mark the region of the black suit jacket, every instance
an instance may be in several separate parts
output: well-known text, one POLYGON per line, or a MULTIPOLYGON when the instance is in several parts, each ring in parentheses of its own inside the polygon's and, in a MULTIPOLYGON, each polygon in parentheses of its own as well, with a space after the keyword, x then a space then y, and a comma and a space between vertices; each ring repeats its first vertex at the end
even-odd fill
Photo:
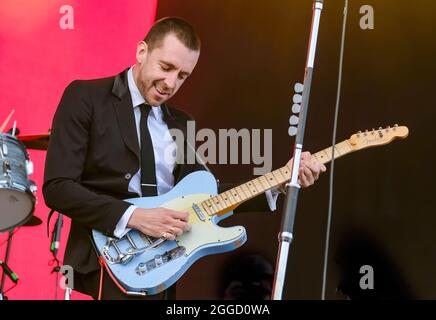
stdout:
MULTIPOLYGON (((70 217, 72 222, 64 260, 64 264, 72 266, 76 272, 87 273, 99 269, 98 260, 90 238, 92 228, 112 236, 118 222, 130 204, 121 199, 138 197, 138 194, 128 192, 128 184, 133 175, 138 171, 140 163, 140 152, 132 103, 127 81, 127 70, 114 77, 94 80, 74 81, 66 88, 54 117, 46 160, 43 193, 47 206, 70 217)), ((193 119, 187 113, 163 104, 162 108, 165 121, 169 128, 186 129, 186 122, 193 119)), ((174 172, 176 182, 191 172, 205 169, 201 164, 188 164, 176 165, 174 172)), ((259 211, 268 210, 265 197, 254 206, 259 211)), ((241 210, 254 210, 249 205, 241 210)), ((150 146, 150 153, 154 149, 150 146)), ((225 190, 230 186, 224 186, 225 190)))

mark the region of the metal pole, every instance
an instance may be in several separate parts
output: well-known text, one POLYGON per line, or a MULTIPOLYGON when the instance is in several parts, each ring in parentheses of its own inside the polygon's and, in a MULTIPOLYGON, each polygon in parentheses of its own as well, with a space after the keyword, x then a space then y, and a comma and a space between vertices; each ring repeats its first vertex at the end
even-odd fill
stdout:
POLYGON ((288 255, 290 244, 293 239, 293 230, 297 204, 298 194, 300 187, 298 183, 298 174, 300 163, 301 154, 303 147, 304 133, 308 107, 312 77, 316 48, 319 25, 321 13, 323 6, 323 0, 315 0, 313 6, 313 13, 311 29, 308 52, 306 63, 304 82, 304 87, 302 95, 302 102, 297 132, 294 149, 293 162, 290 183, 287 184, 287 190, 285 203, 283 211, 281 229, 278 238, 279 242, 279 246, 276 264, 276 268, 273 286, 273 293, 272 298, 279 301, 282 297, 282 293, 284 284, 288 255))

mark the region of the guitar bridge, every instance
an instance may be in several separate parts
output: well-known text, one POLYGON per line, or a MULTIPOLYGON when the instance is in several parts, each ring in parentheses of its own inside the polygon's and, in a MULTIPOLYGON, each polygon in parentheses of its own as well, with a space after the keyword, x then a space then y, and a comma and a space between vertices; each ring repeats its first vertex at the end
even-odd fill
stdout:
POLYGON ((126 264, 130 262, 135 256, 148 250, 156 248, 163 243, 164 239, 156 239, 146 236, 146 239, 142 238, 147 245, 141 248, 138 248, 132 237, 128 233, 120 239, 108 238, 105 244, 102 249, 102 253, 104 257, 109 264, 126 264), (130 246, 123 252, 118 244, 127 240, 130 246), (115 257, 111 255, 111 248, 113 253, 114 250, 116 255, 115 257))

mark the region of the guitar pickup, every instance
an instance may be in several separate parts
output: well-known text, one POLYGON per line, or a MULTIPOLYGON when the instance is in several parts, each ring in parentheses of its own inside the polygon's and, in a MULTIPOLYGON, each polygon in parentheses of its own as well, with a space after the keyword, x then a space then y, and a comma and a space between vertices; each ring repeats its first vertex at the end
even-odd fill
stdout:
POLYGON ((200 220, 203 221, 207 220, 206 219, 202 211, 198 205, 194 203, 192 206, 192 207, 200 220))

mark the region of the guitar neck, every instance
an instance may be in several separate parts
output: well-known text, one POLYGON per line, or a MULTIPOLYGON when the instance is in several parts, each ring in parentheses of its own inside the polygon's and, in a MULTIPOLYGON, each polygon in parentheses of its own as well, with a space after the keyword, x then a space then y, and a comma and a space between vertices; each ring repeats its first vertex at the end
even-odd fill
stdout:
MULTIPOLYGON (((233 188, 226 191, 216 196, 210 198, 204 201, 200 204, 209 215, 220 215, 232 210, 244 202, 273 188, 277 187, 291 179, 291 167, 287 165, 278 169, 233 188)), ((334 157, 335 159, 354 151, 354 150, 348 141, 344 140, 334 146, 334 157)), ((332 159, 332 147, 329 147, 318 152, 312 155, 316 160, 323 164, 329 163, 332 159)))

